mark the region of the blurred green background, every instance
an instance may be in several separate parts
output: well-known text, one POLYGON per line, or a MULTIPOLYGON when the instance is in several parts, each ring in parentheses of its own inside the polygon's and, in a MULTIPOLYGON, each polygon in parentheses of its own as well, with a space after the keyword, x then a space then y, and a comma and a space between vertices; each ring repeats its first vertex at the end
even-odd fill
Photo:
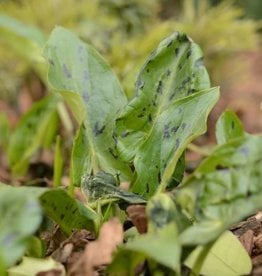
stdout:
MULTIPOLYGON (((238 79, 234 72, 227 73, 224 69, 228 62, 233 60, 239 52, 257 49, 259 44, 259 30, 261 26, 262 1, 258 0, 244 1, 187 0, 183 1, 167 0, 50 0, 43 1, 39 0, 2 0, 0 5, 1 13, 12 17, 24 24, 33 26, 43 33, 43 37, 47 37, 56 25, 61 25, 72 30, 95 47, 106 58, 116 71, 129 98, 132 98, 134 82, 137 72, 146 57, 162 38, 177 30, 186 32, 201 46, 205 57, 205 62, 214 85, 223 85, 238 79)), ((37 76, 37 72, 28 59, 21 59, 17 52, 17 46, 5 41, 5 36, 1 34, 0 63, 0 97, 10 102, 15 101, 17 93, 26 82, 31 85, 37 76)), ((243 62, 237 66, 244 67, 243 62)), ((0 29, 5 27, 3 22, 0 29)), ((237 73, 242 70, 235 69, 237 73)))

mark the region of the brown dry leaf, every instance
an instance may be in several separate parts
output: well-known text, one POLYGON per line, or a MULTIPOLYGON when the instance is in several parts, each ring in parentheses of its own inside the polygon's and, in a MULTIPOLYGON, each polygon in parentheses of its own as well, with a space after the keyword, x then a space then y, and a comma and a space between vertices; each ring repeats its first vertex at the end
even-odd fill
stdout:
POLYGON ((250 257, 251 255, 254 242, 254 234, 252 230, 249 230, 247 231, 239 237, 239 239, 243 246, 247 251, 248 253, 250 257))
POLYGON ((142 234, 147 232, 147 223, 146 210, 146 206, 144 205, 130 205, 129 207, 128 205, 126 212, 127 210, 128 215, 132 222, 136 227, 139 233, 142 234))
POLYGON ((118 218, 114 218, 103 224, 100 230, 99 238, 95 241, 89 243, 86 247, 83 255, 79 259, 73 266, 69 273, 70 276, 79 276, 90 275, 88 276, 98 275, 97 270, 99 268, 109 264, 112 260, 112 254, 116 249, 117 245, 121 244, 123 240, 123 229, 121 224, 118 218))
POLYGON ((65 274, 60 270, 58 269, 53 269, 48 271, 43 272, 39 272, 35 275, 38 276, 61 276, 65 274))

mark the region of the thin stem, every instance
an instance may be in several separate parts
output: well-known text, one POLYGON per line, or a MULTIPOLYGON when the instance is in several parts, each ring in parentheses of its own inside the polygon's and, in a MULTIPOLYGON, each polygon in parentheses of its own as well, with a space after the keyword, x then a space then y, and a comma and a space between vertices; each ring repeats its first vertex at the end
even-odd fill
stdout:
POLYGON ((188 149, 199 154, 203 156, 209 156, 210 154, 208 151, 204 150, 198 146, 192 143, 190 143, 187 147, 188 149))

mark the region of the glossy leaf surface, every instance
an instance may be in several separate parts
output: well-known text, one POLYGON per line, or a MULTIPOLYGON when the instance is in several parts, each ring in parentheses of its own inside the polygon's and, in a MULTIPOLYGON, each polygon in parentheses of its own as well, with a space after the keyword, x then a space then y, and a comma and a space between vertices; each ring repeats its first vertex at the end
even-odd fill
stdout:
POLYGON ((186 229, 181 235, 181 239, 184 244, 199 244, 206 243, 213 240, 234 223, 238 222, 242 219, 262 208, 262 136, 248 136, 232 140, 226 144, 217 147, 214 151, 185 182, 175 194, 175 201, 179 203, 182 209, 195 220, 194 225, 186 229))
MULTIPOLYGON (((86 164, 85 171, 90 173, 93 169, 96 172, 100 169, 114 173, 119 169, 126 178, 130 177, 131 173, 130 168, 120 160, 116 147, 116 141, 113 130, 114 129, 115 119, 127 102, 126 98, 115 75, 101 56, 90 46, 84 43, 73 34, 67 30, 57 26, 52 33, 46 45, 44 54, 50 65, 48 77, 51 85, 64 96, 72 110, 79 123, 84 130, 84 133, 80 132, 86 139, 83 139, 84 144, 81 146, 86 148, 84 155, 88 150, 87 161, 82 163, 86 164)), ((76 185, 80 185, 79 178, 72 179, 76 185)))
POLYGON ((137 95, 128 105, 117 120, 117 124, 118 146, 122 157, 127 161, 132 161, 134 158, 134 164, 137 174, 137 179, 133 187, 133 191, 148 196, 152 195, 156 190, 161 181, 165 187, 174 171, 179 158, 185 149, 188 143, 196 137, 204 132, 206 128, 206 117, 218 98, 218 88, 210 89, 209 77, 203 64, 203 56, 198 46, 194 43, 184 34, 175 33, 162 41, 157 48, 151 55, 143 67, 138 77, 136 88, 137 95))

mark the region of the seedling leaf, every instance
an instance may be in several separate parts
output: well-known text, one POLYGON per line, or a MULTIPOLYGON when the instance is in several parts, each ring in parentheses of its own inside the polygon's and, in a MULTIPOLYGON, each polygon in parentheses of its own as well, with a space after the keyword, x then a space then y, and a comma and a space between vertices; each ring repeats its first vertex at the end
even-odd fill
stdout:
MULTIPOLYGON (((209 275, 216 276, 225 275, 230 276, 247 275, 251 272, 252 264, 249 255, 240 242, 229 230, 223 233, 213 245, 210 250, 204 261, 203 265, 200 271, 200 275, 209 275)), ((197 260, 199 255, 203 249, 203 246, 198 246, 190 255, 185 261, 185 265, 192 269, 193 269, 197 260)), ((193 272, 197 272, 193 270, 193 272)))
POLYGON ((48 191, 41 196, 40 200, 44 210, 47 215, 60 225, 61 229, 69 236, 74 229, 87 229, 91 231, 94 230, 94 221, 96 218, 96 213, 92 210, 86 207, 80 202, 71 197, 65 190, 59 189, 55 189, 48 191))
POLYGON ((162 181, 162 190, 166 189, 167 183, 175 169, 177 163, 188 143, 196 137, 204 132, 206 128, 206 117, 218 98, 218 88, 210 89, 209 77, 203 64, 203 59, 202 54, 198 46, 184 34, 174 33, 160 43, 158 47, 151 55, 143 67, 138 77, 136 84, 136 96, 127 106, 117 121, 118 146, 122 158, 129 162, 134 160, 134 164, 137 174, 137 178, 133 186, 133 191, 148 197, 152 195, 156 190, 162 181))
MULTIPOLYGON (((47 43, 43 54, 50 64, 48 77, 50 84, 68 100, 69 105, 82 128, 84 128, 84 134, 81 130, 78 135, 83 135, 86 139, 82 140, 86 143, 82 146, 88 148, 82 153, 89 161, 83 163, 86 167, 83 169, 88 172, 103 170, 115 173, 119 170, 128 179, 131 175, 131 171, 127 165, 121 161, 116 148, 117 141, 114 136, 114 129, 115 119, 127 102, 126 98, 115 75, 101 56, 90 46, 86 44, 69 31, 60 27, 56 27, 52 33, 47 43), (85 155, 87 150, 89 153, 87 157, 85 155)), ((80 178, 73 176, 74 185, 80 185, 80 178)), ((72 155, 73 161, 76 156, 72 155)), ((74 175, 79 175, 79 172, 74 175)))
POLYGON ((52 95, 48 96, 42 100, 34 104, 30 110, 26 114, 22 116, 14 132, 11 137, 8 150, 8 157, 9 163, 12 169, 13 174, 18 175, 22 175, 27 169, 29 161, 32 156, 41 146, 45 146, 48 141, 52 140, 55 131, 53 131, 57 126, 57 117, 56 110, 57 104, 61 98, 56 95, 52 95))
POLYGON ((1 223, 0 232, 0 248, 1 256, 7 267, 8 266, 13 265, 23 255, 28 243, 28 239, 38 228, 41 222, 42 218, 42 214, 41 209, 39 203, 37 199, 28 195, 17 188, 13 188, 6 185, 1 184, 0 187, 0 218, 1 216, 0 225, 1 223))
POLYGON ((179 203, 182 209, 195 220, 195 223, 181 234, 181 240, 183 244, 202 244, 207 243, 213 240, 233 224, 262 208, 262 136, 247 136, 231 140, 227 143, 216 148, 212 154, 202 162, 193 175, 185 181, 178 191, 174 191, 175 197, 175 201, 179 203))
POLYGON ((217 143, 219 144, 223 144, 227 142, 232 139, 245 136, 244 135, 244 131, 243 126, 241 122, 234 112, 230 111, 225 111, 219 118, 217 123, 216 126, 216 135, 217 143))

